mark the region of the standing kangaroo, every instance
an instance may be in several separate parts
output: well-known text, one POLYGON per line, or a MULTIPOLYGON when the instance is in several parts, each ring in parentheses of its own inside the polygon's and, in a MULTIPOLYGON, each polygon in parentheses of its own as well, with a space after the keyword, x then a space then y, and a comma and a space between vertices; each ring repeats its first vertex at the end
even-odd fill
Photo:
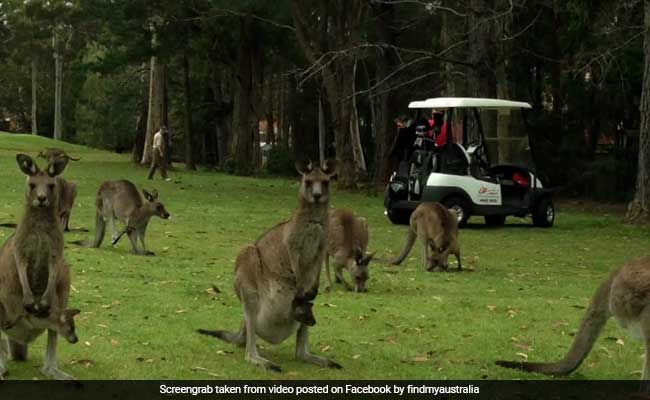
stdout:
POLYGON ((632 336, 643 340, 645 348, 645 356, 642 380, 650 381, 650 256, 645 256, 631 261, 611 273, 595 292, 572 345, 569 351, 561 361, 546 363, 506 361, 495 361, 500 366, 551 375, 567 375, 579 367, 592 348, 601 331, 610 317, 614 317, 621 326, 629 331, 632 336))
POLYGON ((77 193, 77 187, 76 183, 67 181, 61 177, 56 177, 57 182, 57 186, 59 190, 58 197, 58 212, 62 227, 65 232, 69 232, 69 221, 71 213, 77 193))
POLYGON ((422 260, 425 270, 430 271, 437 267, 447 271, 449 254, 454 254, 458 262, 457 271, 462 270, 460 255, 460 247, 458 237, 458 225, 456 215, 439 203, 421 203, 414 211, 410 218, 410 225, 407 234, 405 246, 400 254, 391 263, 398 266, 406 258, 414 244, 417 236, 423 245, 422 260))
POLYGON ((101 184, 96 197, 96 226, 95 239, 91 247, 99 248, 105 235, 106 221, 110 221, 113 243, 114 245, 125 232, 128 236, 134 253, 142 255, 153 255, 154 253, 146 250, 144 238, 150 218, 155 215, 163 219, 168 219, 170 215, 163 204, 158 199, 158 193, 155 189, 151 193, 145 190, 140 193, 132 182, 125 180, 118 181, 107 181, 101 184), (120 235, 116 229, 115 218, 125 224, 125 229, 120 235), (142 249, 138 249, 138 239, 142 245, 142 249))
MULTIPOLYGON (((26 209, 22 220, 18 226, 15 234, 8 239, 0 250, 0 329, 9 337, 9 346, 12 357, 17 360, 26 360, 28 344, 47 329, 48 339, 43 373, 56 379, 73 379, 71 376, 59 370, 56 356, 58 328, 51 322, 59 320, 66 309, 70 287, 70 269, 63 256, 63 233, 58 215, 58 192, 56 176, 64 171, 68 159, 57 159, 47 167, 45 171, 41 171, 29 156, 19 153, 16 158, 20 169, 28 176, 26 194, 26 209)), ((6 372, 6 356, 4 343, 0 343, 0 376, 6 372)))
POLYGON ((235 291, 244 308, 244 319, 239 332, 215 331, 200 329, 199 333, 216 337, 228 342, 246 347, 245 358, 248 362, 279 373, 281 368, 258 354, 256 343, 257 336, 272 344, 280 344, 297 331, 296 355, 298 359, 324 367, 341 368, 339 364, 329 359, 311 354, 309 350, 308 327, 315 324, 311 310, 312 302, 317 295, 321 268, 327 245, 329 192, 329 180, 335 173, 335 162, 329 161, 322 167, 313 167, 311 163, 297 163, 296 168, 302 175, 299 205, 290 219, 275 226, 261 236, 255 243, 241 250, 236 260, 235 275, 235 291))
POLYGON ((365 218, 355 217, 351 210, 343 209, 337 209, 329 211, 329 233, 328 248, 325 260, 327 284, 325 290, 330 290, 331 284, 329 261, 330 255, 334 260, 336 283, 343 283, 346 288, 358 292, 366 292, 365 284, 369 277, 369 264, 375 253, 366 254, 369 239, 368 226, 365 218), (342 273, 343 269, 347 269, 353 279, 354 287, 345 281, 342 273))

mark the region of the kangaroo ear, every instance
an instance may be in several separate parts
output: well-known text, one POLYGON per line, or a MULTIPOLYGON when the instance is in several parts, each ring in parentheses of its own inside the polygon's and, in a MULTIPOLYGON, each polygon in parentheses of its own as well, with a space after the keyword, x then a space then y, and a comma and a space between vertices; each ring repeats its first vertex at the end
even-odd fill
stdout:
POLYGON ((371 252, 371 253, 366 254, 364 258, 363 259, 363 263, 367 266, 374 257, 375 255, 375 252, 371 252))
POLYGON ((299 160, 295 162, 295 167, 298 172, 302 175, 308 174, 308 173, 312 172, 313 168, 313 164, 312 163, 309 159, 304 159, 306 160, 299 160))
POLYGON ((357 247, 354 254, 355 260, 357 264, 361 264, 362 260, 363 262, 364 255, 362 250, 358 247, 357 247))
POLYGON ((142 189, 142 194, 143 192, 144 198, 148 201, 154 201, 154 199, 151 193, 149 193, 146 189, 142 189))
POLYGON ((154 200, 158 199, 158 195, 159 195, 157 190, 155 189, 154 188, 151 192, 151 195, 154 200))
POLYGON ((65 169, 68 163, 69 159, 68 157, 59 157, 54 160, 54 162, 50 163, 47 168, 47 172, 50 177, 54 177, 61 174, 65 169))
POLYGON ((337 164, 336 160, 332 159, 327 159, 322 165, 321 167, 322 171, 330 177, 333 177, 337 172, 337 164))
POLYGON ((31 157, 25 154, 17 154, 16 159, 20 169, 25 175, 32 176, 36 174, 40 171, 37 165, 36 165, 31 157))

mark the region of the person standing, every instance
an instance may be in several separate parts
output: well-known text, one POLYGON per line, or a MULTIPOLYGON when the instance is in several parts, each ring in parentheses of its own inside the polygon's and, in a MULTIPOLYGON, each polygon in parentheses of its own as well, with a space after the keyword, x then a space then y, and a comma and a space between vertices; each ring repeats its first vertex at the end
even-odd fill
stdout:
POLYGON ((149 172, 148 179, 152 180, 156 170, 159 167, 162 178, 168 181, 170 180, 167 175, 165 158, 167 149, 166 145, 166 141, 167 129, 165 125, 162 125, 159 131, 155 133, 153 139, 152 154, 152 158, 151 167, 149 172))

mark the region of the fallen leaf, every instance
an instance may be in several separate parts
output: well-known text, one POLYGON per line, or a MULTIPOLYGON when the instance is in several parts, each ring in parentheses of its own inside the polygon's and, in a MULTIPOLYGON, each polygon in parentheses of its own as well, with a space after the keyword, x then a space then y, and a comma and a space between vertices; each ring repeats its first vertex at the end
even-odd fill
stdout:
POLYGON ((92 360, 88 359, 82 359, 78 360, 75 360, 71 362, 72 365, 76 364, 81 365, 87 367, 94 366, 95 364, 96 363, 92 360))
POLYGON ((525 359, 526 360, 528 359, 528 355, 524 353, 520 352, 517 352, 516 355, 518 355, 525 359))
POLYGON ((421 363, 428 361, 428 357, 426 356, 416 356, 417 357, 413 357, 412 361, 413 359, 414 362, 421 363))
POLYGON ((358 359, 362 356, 360 354, 356 354, 351 357, 354 359, 358 359))
POLYGON ((330 350, 331 347, 328 345, 321 347, 320 350, 323 354, 324 353, 330 350))

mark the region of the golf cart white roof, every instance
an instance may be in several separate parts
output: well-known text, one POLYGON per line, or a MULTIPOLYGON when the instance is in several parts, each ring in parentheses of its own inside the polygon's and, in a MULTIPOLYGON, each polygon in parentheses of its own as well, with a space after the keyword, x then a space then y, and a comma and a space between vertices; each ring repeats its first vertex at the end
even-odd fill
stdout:
POLYGON ((525 102, 486 98, 443 97, 442 97, 440 98, 432 98, 422 101, 414 101, 409 104, 409 108, 413 109, 450 108, 475 108, 499 110, 502 109, 508 109, 523 108, 528 109, 532 108, 530 104, 525 102))

